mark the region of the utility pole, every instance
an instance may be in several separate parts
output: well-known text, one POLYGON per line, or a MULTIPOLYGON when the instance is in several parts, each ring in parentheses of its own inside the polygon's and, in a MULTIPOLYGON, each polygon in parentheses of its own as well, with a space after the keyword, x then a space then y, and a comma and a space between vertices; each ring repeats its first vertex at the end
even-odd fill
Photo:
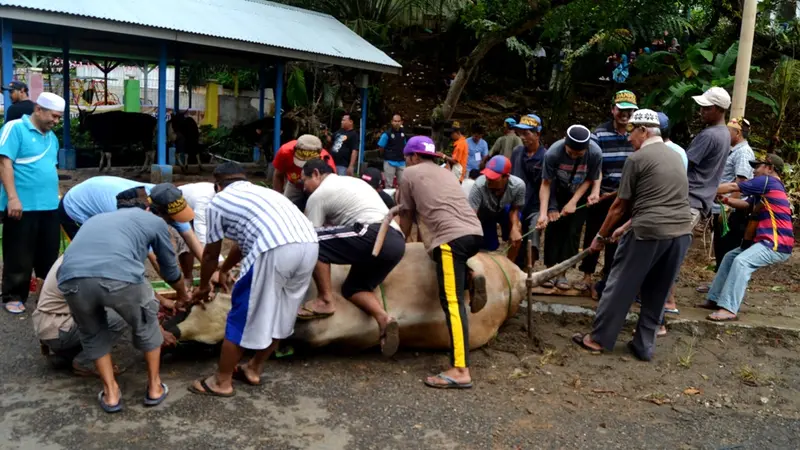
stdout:
POLYGON ((757 0, 744 0, 744 4, 742 16, 742 22, 736 68, 731 113, 731 118, 744 116, 749 79, 755 25, 757 9, 757 0))

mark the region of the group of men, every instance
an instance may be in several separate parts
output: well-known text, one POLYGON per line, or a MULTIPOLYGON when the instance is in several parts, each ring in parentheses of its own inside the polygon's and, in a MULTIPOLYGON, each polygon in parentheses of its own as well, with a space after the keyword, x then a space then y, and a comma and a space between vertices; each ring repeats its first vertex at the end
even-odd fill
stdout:
MULTIPOLYGON (((414 223, 427 229, 425 244, 436 264, 439 295, 451 339, 450 368, 424 381, 435 388, 471 388, 469 365, 469 318, 464 292, 470 288, 470 312, 479 312, 485 301, 485 281, 469 272, 466 261, 480 250, 499 249, 498 224, 510 258, 525 266, 524 239, 531 239, 538 260, 541 232, 545 232, 544 263, 549 267, 577 254, 584 225, 584 247, 606 252, 603 279, 594 291, 601 300, 592 332, 573 336, 574 343, 591 350, 612 349, 634 298, 641 297, 642 311, 630 349, 639 359, 650 359, 668 302, 698 219, 710 215, 717 194, 734 194, 719 201, 734 208, 754 208, 751 232, 723 256, 704 306, 715 309, 709 320, 735 320, 750 274, 759 267, 788 259, 793 243, 789 203, 779 177, 784 164, 775 154, 758 161, 744 148, 750 123, 741 118, 723 121, 731 99, 725 90, 713 87, 695 99, 706 127, 685 151, 669 140, 669 120, 663 113, 637 108, 633 92, 618 91, 611 106, 613 119, 593 131, 577 123, 547 149, 542 142, 542 119, 533 113, 504 123, 508 133, 490 151, 478 127, 467 140, 456 125, 452 131, 454 153, 446 157, 427 136, 406 137, 398 115, 379 143, 386 158, 384 168, 399 184, 395 200, 380 190, 381 173, 371 168, 352 178, 357 136, 347 115, 328 152, 318 137, 306 134, 282 146, 275 156, 272 189, 250 183, 242 166, 232 162, 216 167, 213 183, 151 185, 113 177, 94 177, 74 187, 60 199, 56 166, 57 139, 51 131, 66 107, 56 94, 40 94, 33 112, 0 128, 0 205, 4 209, 3 250, 7 256, 3 269, 3 300, 8 313, 24 313, 31 271, 44 280, 33 322, 44 353, 82 373, 97 373, 104 384, 97 401, 107 413, 124 408, 109 350, 126 324, 131 327, 135 347, 145 353, 148 386, 142 402, 149 407, 160 404, 170 391, 159 375, 160 348, 176 340, 158 324, 159 308, 174 310, 209 301, 213 284, 228 288, 233 267, 239 267, 217 372, 190 385, 195 394, 229 397, 235 394, 232 380, 259 385, 264 364, 281 340, 290 336, 296 320, 322 320, 335 314, 330 264, 352 266, 340 293, 376 320, 383 355, 394 355, 399 345, 399 323, 384 308, 374 292, 402 258, 414 223), (175 301, 155 296, 144 270, 147 257, 164 280, 176 290, 175 301), (372 255, 382 225, 396 200, 398 220, 392 220, 379 254, 372 255), (61 228, 72 242, 61 259, 57 256, 61 228), (199 285, 191 287, 194 260, 201 260, 199 285), (318 296, 303 304, 311 280, 317 285, 318 296), (227 237, 233 244, 221 264, 222 243, 227 237), (241 359, 248 348, 256 354, 243 365, 241 359), (470 189, 460 184, 469 172, 470 189)), ((597 257, 583 260, 583 289, 591 289, 597 257)), ((561 290, 572 286, 561 276, 550 283, 561 290)))

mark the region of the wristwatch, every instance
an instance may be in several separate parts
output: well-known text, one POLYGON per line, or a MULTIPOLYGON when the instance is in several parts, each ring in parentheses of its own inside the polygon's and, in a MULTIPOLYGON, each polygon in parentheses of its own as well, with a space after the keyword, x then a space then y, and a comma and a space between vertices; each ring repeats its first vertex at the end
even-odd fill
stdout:
POLYGON ((602 243, 606 243, 610 240, 609 239, 608 237, 604 237, 602 236, 598 233, 595 238, 600 242, 602 243))

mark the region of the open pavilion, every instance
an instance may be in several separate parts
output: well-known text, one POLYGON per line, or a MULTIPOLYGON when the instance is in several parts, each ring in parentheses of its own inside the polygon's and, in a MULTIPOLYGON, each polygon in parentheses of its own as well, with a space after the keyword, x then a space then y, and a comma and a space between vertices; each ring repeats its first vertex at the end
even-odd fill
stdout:
MULTIPOLYGON (((168 65, 173 65, 177 74, 182 61, 201 61, 243 68, 259 68, 259 117, 264 118, 264 91, 267 85, 266 67, 274 65, 276 74, 274 128, 280 130, 285 61, 296 60, 330 64, 357 69, 356 83, 362 92, 360 163, 363 159, 366 128, 368 72, 400 74, 402 67, 383 52, 370 44, 332 16, 260 0, 139 0, 135 2, 120 0, 71 0, 65 3, 46 0, 0 0, 0 16, 2 59, 2 84, 7 85, 13 77, 13 49, 26 49, 60 54, 63 61, 70 61, 70 56, 157 62, 159 74, 157 118, 157 159, 153 169, 170 178, 172 167, 167 165, 166 130, 166 74, 168 65)), ((74 169, 75 156, 69 140, 69 120, 64 120, 64 145, 59 160, 64 169, 74 169)), ((69 118, 69 64, 64 64, 63 74, 64 96, 68 101, 65 116, 69 118)), ((179 110, 179 94, 175 88, 174 110, 179 110)), ((280 133, 274 133, 274 149, 280 146, 280 133)), ((4 92, 5 105, 10 105, 9 93, 4 92)))

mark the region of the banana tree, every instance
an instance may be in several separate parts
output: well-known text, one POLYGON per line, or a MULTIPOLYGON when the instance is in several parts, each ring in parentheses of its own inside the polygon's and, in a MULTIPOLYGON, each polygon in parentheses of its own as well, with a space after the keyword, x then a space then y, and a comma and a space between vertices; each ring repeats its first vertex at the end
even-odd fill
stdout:
POLYGON ((800 61, 787 56, 783 56, 777 66, 771 78, 767 87, 770 92, 758 93, 752 96, 770 107, 775 117, 775 128, 773 132, 770 144, 770 151, 781 142, 781 129, 786 120, 788 110, 791 104, 800 97, 800 61))

